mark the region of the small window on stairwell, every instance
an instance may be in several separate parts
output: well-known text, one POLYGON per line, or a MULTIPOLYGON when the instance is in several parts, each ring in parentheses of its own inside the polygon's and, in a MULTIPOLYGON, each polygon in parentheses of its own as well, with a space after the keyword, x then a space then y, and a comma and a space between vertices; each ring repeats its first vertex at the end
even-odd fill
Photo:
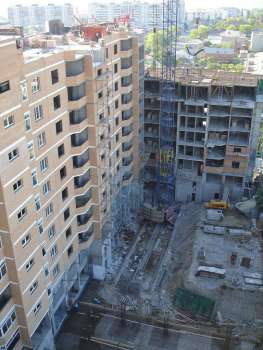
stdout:
POLYGON ((236 161, 233 161, 232 164, 232 168, 236 169, 240 168, 240 163, 236 161))

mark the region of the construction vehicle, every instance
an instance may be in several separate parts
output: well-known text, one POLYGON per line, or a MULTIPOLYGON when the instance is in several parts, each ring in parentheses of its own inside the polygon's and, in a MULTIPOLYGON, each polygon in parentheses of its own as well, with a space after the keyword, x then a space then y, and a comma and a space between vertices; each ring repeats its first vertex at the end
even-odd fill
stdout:
POLYGON ((216 200, 210 200, 209 202, 205 203, 205 207, 207 208, 214 209, 226 209, 230 207, 229 205, 226 201, 216 200))

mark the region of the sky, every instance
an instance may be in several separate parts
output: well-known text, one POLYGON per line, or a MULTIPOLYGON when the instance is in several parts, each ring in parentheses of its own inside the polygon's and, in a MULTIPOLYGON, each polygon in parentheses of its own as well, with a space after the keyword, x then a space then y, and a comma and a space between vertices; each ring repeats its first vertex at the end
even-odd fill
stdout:
MULTIPOLYGON (((204 0, 185 0, 186 6, 187 9, 200 8, 211 8, 211 7, 215 8, 220 7, 228 7, 253 8, 257 7, 259 8, 263 8, 263 0, 204 0)), ((44 0, 0 0, 1 3, 0 8, 0 16, 6 16, 7 12, 6 10, 8 6, 12 6, 19 3, 27 5, 34 3, 42 4, 47 4, 47 2, 57 3, 58 4, 62 4, 66 2, 72 2, 73 6, 78 8, 78 12, 85 12, 87 8, 89 2, 100 2, 102 3, 108 0, 52 0, 48 1, 44 0)), ((121 1, 117 0, 115 1, 121 1)), ((145 1, 151 1, 147 0, 145 1)))

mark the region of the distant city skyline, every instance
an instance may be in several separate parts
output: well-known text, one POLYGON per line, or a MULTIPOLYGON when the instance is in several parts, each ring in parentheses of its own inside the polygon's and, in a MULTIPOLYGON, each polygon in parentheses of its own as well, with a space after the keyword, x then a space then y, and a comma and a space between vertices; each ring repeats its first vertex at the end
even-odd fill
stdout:
MULTIPOLYGON (((214 0, 212 3, 211 0, 199 0, 197 5, 197 0, 185 0, 186 10, 201 8, 210 8, 227 7, 250 8, 263 8, 262 0, 214 0)), ((102 3, 106 0, 95 0, 97 1, 91 0, 85 1, 85 3, 81 0, 68 1, 62 0, 55 0, 50 2, 52 2, 59 5, 68 2, 72 4, 75 10, 77 9, 79 13, 81 12, 85 13, 88 9, 88 4, 94 2, 98 2, 102 3)), ((12 6, 19 4, 25 5, 29 5, 33 3, 41 5, 46 5, 47 2, 44 0, 6 0, 4 6, 2 3, 2 8, 3 12, 1 11, 0 15, 7 16, 7 7, 12 6)), ((141 0, 143 1, 152 2, 151 0, 141 0)))

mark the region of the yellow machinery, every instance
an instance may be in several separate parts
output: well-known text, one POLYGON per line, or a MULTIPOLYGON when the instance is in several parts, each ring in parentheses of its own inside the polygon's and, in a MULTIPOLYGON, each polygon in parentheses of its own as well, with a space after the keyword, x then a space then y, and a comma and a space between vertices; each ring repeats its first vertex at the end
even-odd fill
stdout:
POLYGON ((211 201, 205 204, 206 209, 207 208, 216 209, 225 209, 229 208, 229 204, 225 201, 215 200, 211 200, 211 201))

